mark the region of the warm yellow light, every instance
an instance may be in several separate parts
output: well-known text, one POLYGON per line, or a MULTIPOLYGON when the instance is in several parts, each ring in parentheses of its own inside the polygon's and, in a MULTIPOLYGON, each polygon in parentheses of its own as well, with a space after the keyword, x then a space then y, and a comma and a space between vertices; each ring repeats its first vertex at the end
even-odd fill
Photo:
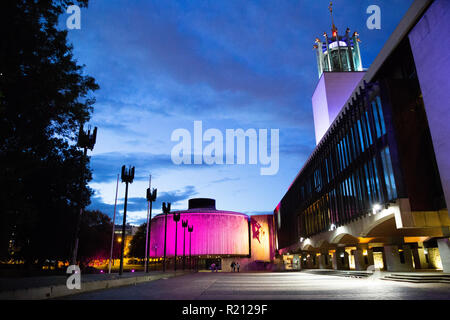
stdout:
POLYGON ((120 238, 119 237, 117 241, 120 242, 123 240, 120 238))
POLYGON ((430 238, 426 236, 420 236, 418 237, 404 237, 404 242, 406 243, 410 243, 423 242, 428 240, 430 238))
POLYGON ((360 243, 368 243, 372 240, 376 238, 370 237, 358 237, 359 244, 360 243))

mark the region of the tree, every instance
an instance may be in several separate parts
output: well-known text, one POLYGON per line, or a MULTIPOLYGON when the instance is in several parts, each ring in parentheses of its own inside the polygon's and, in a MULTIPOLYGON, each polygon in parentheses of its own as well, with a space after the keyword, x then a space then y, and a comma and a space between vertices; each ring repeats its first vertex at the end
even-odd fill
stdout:
POLYGON ((142 223, 138 228, 135 234, 130 242, 130 248, 128 253, 128 257, 131 257, 143 259, 145 258, 145 249, 146 235, 146 231, 147 223, 142 223))
POLYGON ((91 191, 86 184, 92 177, 88 161, 82 162, 82 152, 76 148, 76 138, 79 126, 89 120, 95 100, 91 93, 99 88, 93 78, 83 73, 83 67, 77 64, 72 53, 72 46, 67 43, 67 30, 58 30, 57 25, 59 15, 65 11, 68 5, 75 3, 82 7, 87 7, 88 0, 69 1, 63 0, 6 0, 0 2, 0 178, 1 183, 0 202, 0 257, 7 257, 11 240, 17 249, 16 255, 30 262, 50 258, 63 259, 69 257, 78 204, 88 205, 91 191), (81 166, 85 166, 84 179, 80 179, 81 166))
POLYGON ((82 217, 80 228, 80 238, 79 257, 81 262, 86 265, 92 260, 99 259, 109 259, 112 230, 112 224, 111 220, 108 216, 97 210, 92 211, 85 211, 82 217))

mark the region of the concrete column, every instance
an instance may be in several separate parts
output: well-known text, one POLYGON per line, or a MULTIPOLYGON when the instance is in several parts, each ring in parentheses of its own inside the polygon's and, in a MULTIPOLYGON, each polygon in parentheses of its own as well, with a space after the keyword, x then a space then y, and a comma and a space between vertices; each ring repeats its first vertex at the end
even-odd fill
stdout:
POLYGON ((335 252, 333 254, 333 269, 338 270, 349 270, 349 258, 348 254, 345 250, 345 248, 337 248, 335 252))
POLYGON ((324 253, 321 253, 319 257, 319 268, 322 269, 329 269, 330 267, 330 259, 328 253, 328 252, 324 253))
POLYGON ((313 261, 314 263, 315 261, 314 265, 314 269, 315 268, 319 269, 320 267, 320 255, 317 255, 317 253, 313 253, 314 256, 313 261))
POLYGON ((446 273, 450 273, 450 238, 443 238, 437 240, 438 247, 444 272, 446 273))
POLYGON ((384 248, 384 254, 386 262, 385 267, 387 271, 392 271, 399 272, 404 271, 408 272, 409 271, 413 271, 412 260, 412 255, 411 250, 409 246, 405 245, 401 248, 403 251, 404 260, 403 264, 400 258, 399 245, 385 245, 384 248))
POLYGON ((367 259, 368 261, 367 266, 375 265, 374 264, 374 262, 373 249, 367 249, 367 259))
POLYGON ((294 254, 293 257, 293 269, 296 270, 301 270, 301 259, 300 261, 301 257, 297 254, 294 254))
POLYGON ((362 271, 367 269, 367 266, 364 258, 363 251, 362 249, 356 249, 358 250, 353 250, 353 253, 355 261, 355 270, 362 271))

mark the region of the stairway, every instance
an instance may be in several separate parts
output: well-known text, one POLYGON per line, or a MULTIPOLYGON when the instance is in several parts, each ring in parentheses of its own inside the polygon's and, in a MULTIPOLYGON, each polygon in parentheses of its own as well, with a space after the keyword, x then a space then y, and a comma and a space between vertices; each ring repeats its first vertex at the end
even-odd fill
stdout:
POLYGON ((438 273, 434 274, 414 273, 394 273, 381 278, 381 280, 398 281, 402 282, 421 283, 445 283, 450 284, 450 274, 446 274, 438 273))
POLYGON ((302 272, 313 274, 327 275, 332 276, 348 277, 355 278, 366 278, 372 276, 373 274, 372 272, 360 271, 352 271, 340 270, 320 269, 311 269, 307 270, 303 270, 302 272))

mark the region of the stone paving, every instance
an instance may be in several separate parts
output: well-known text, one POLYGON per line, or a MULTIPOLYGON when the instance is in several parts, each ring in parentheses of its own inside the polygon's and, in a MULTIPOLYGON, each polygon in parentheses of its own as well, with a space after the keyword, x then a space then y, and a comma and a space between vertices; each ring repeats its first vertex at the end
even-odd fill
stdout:
MULTIPOLYGON (((19 278, 11 277, 0 277, 0 292, 5 291, 24 289, 42 287, 60 285, 65 285, 67 280, 68 275, 56 275, 52 276, 26 277, 19 278)), ((118 279, 123 278, 136 277, 148 275, 157 275, 163 273, 160 271, 152 271, 147 274, 143 272, 125 272, 121 277, 117 273, 107 274, 81 274, 81 281, 85 282, 98 281, 118 279)))
POLYGON ((340 300, 353 300, 357 299, 370 300, 421 300, 438 299, 450 300, 450 284, 423 284, 386 281, 369 278, 359 279, 301 272, 277 273, 207 273, 201 272, 174 278, 157 280, 152 282, 70 296, 65 299, 126 299, 139 300, 143 299, 184 300, 235 300, 239 299, 254 300, 272 300, 276 299, 289 300, 309 300, 313 299, 340 300))

